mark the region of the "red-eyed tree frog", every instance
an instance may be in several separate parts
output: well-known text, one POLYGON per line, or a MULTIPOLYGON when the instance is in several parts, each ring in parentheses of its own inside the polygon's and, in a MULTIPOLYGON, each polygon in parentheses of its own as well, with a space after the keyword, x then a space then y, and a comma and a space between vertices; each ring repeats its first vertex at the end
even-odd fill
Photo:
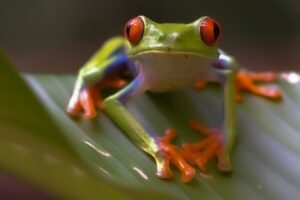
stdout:
POLYGON ((97 116, 96 106, 102 109, 127 135, 137 146, 154 158, 157 168, 156 175, 161 178, 169 178, 173 175, 169 165, 173 164, 181 171, 183 182, 189 182, 195 176, 195 170, 191 164, 196 164, 201 170, 205 171, 205 165, 211 158, 218 157, 218 170, 227 172, 232 170, 230 155, 234 145, 236 136, 236 127, 235 100, 241 98, 239 91, 243 89, 262 96, 275 99, 282 96, 280 89, 257 86, 254 82, 259 81, 271 82, 277 79, 277 75, 273 73, 251 73, 240 69, 239 65, 236 60, 219 49, 217 45, 221 36, 221 27, 217 21, 207 16, 202 17, 191 23, 186 24, 172 23, 157 23, 144 16, 137 16, 126 23, 123 37, 115 37, 107 41, 80 70, 71 99, 67 107, 67 111, 70 115, 77 116, 83 108, 85 118, 90 119, 97 116), (168 128, 164 137, 155 137, 146 130, 128 110, 124 105, 127 100, 147 91, 154 92, 165 92, 179 89, 193 85, 197 88, 205 86, 207 82, 219 82, 223 86, 224 94, 223 115, 224 121, 222 130, 206 128, 199 122, 192 122, 191 127, 206 135, 206 139, 190 144, 186 144, 181 148, 170 143, 171 138, 175 135, 175 130, 168 128), (102 101, 100 90, 105 87, 110 87, 122 89, 102 101), (124 80, 118 78, 121 73, 131 73, 134 78, 128 85, 124 80))

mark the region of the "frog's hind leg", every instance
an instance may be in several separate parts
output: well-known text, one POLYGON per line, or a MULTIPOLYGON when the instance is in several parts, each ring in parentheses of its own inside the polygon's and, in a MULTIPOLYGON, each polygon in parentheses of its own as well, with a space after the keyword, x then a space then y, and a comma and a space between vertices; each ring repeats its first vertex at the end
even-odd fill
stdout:
POLYGON ((277 99, 281 98, 282 94, 281 90, 277 88, 262 86, 257 85, 258 82, 267 83, 274 82, 278 80, 278 75, 277 73, 269 72, 258 73, 252 72, 248 72, 244 70, 239 70, 236 75, 237 95, 237 99, 241 101, 242 97, 241 91, 244 90, 251 92, 260 96, 272 99, 277 99))
POLYGON ((83 66, 78 75, 73 93, 71 98, 67 107, 67 111, 71 116, 75 116, 79 115, 80 111, 83 110, 85 118, 90 119, 94 118, 97 114, 96 107, 102 108, 102 101, 101 90, 107 88, 111 88, 120 89, 126 85, 126 81, 122 79, 118 78, 118 74, 126 67, 126 55, 124 52, 124 43, 123 39, 119 37, 116 37, 111 39, 102 46, 87 63, 83 66))

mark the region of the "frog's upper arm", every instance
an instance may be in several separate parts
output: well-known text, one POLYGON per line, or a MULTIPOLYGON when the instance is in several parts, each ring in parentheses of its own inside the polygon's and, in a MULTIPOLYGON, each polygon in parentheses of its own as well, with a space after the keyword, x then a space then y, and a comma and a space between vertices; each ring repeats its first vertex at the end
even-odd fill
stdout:
POLYGON ((113 55, 124 52, 125 42, 124 38, 122 37, 113 37, 105 42, 101 47, 87 62, 83 67, 84 69, 88 71, 89 69, 99 65, 102 62, 106 60, 113 55))
POLYGON ((101 79, 109 69, 113 68, 119 64, 125 62, 126 62, 127 58, 126 49, 126 43, 123 37, 113 37, 103 44, 101 48, 93 55, 81 69, 80 71, 80 75, 82 78, 84 82, 89 82, 87 83, 95 82, 101 79))
POLYGON ((102 45, 102 46, 92 57, 92 58, 87 61, 80 70, 78 75, 70 102, 68 108, 69 112, 73 112, 75 106, 78 101, 79 96, 80 92, 86 85, 90 85, 97 82, 102 80, 108 72, 112 71, 117 68, 123 65, 119 65, 127 61, 127 56, 125 48, 126 48, 126 43, 123 37, 113 37, 102 45))

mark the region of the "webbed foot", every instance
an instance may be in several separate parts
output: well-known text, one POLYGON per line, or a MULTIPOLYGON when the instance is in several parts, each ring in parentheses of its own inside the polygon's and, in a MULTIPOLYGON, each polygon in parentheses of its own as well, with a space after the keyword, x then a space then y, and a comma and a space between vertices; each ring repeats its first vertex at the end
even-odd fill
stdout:
POLYGON ((206 172, 206 165, 209 161, 215 157, 218 159, 218 169, 221 171, 227 171, 225 172, 231 171, 231 166, 229 160, 229 158, 225 158, 222 152, 223 146, 223 139, 224 137, 222 133, 219 129, 209 128, 204 127, 204 125, 197 121, 192 121, 190 124, 191 127, 202 134, 206 136, 206 138, 198 142, 189 144, 184 144, 183 147, 182 153, 186 161, 191 164, 195 164, 204 172, 206 172))
POLYGON ((72 97, 67 107, 67 111, 69 115, 73 116, 77 116, 79 115, 81 110, 83 109, 84 113, 84 117, 87 119, 91 119, 97 116, 97 113, 96 108, 102 109, 103 103, 103 99, 100 91, 106 88, 110 88, 119 89, 123 87, 127 84, 127 81, 122 79, 116 78, 109 78, 111 79, 106 79, 96 84, 89 86, 87 86, 80 91, 79 95, 75 96, 72 96, 72 97))
MULTIPOLYGON (((236 75, 235 79, 237 91, 236 89, 236 100, 240 102, 243 98, 242 94, 242 90, 245 90, 253 93, 260 96, 272 99, 279 99, 282 97, 282 93, 280 89, 271 87, 257 85, 257 83, 269 83, 276 82, 278 79, 278 74, 273 72, 263 72, 259 73, 255 72, 250 72, 243 70, 239 70, 236 75)), ((194 83, 193 88, 198 91, 202 90, 207 87, 208 81, 198 80, 194 83)))
POLYGON ((182 154, 182 150, 178 147, 177 146, 170 143, 171 139, 176 136, 176 131, 173 129, 167 129, 164 136, 157 139, 158 144, 161 151, 163 155, 162 155, 161 159, 158 163, 158 170, 156 175, 161 178, 163 178, 163 179, 172 177, 173 174, 170 168, 170 164, 172 164, 176 166, 181 172, 182 176, 182 181, 185 183, 189 182, 194 177, 195 173, 195 169, 188 164, 185 160, 182 154))
POLYGON ((278 74, 276 73, 270 72, 258 73, 252 72, 248 72, 244 70, 239 70, 236 75, 237 91, 237 100, 242 100, 242 97, 241 90, 246 90, 260 96, 272 99, 278 99, 282 97, 282 93, 280 89, 271 87, 261 86, 256 85, 257 82, 269 83, 278 80, 278 74))

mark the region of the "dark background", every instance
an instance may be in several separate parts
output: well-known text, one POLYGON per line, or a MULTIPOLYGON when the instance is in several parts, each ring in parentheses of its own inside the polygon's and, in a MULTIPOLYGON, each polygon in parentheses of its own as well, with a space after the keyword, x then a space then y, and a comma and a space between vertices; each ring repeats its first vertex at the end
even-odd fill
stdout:
POLYGON ((141 14, 145 15, 159 22, 191 22, 203 15, 207 15, 216 18, 223 25, 223 36, 220 46, 229 53, 233 55, 244 65, 257 69, 266 69, 275 68, 281 70, 293 69, 300 70, 299 58, 300 42, 300 0, 250 0, 246 1, 230 0, 215 1, 211 0, 194 0, 172 1, 154 0, 150 1, 134 0, 129 1, 115 0, 104 1, 100 0, 28 0, 24 1, 8 0, 0 0, 0 46, 8 55, 20 70, 30 72, 76 72, 80 66, 100 45, 104 40, 113 35, 122 34, 123 27, 129 18, 141 14))

